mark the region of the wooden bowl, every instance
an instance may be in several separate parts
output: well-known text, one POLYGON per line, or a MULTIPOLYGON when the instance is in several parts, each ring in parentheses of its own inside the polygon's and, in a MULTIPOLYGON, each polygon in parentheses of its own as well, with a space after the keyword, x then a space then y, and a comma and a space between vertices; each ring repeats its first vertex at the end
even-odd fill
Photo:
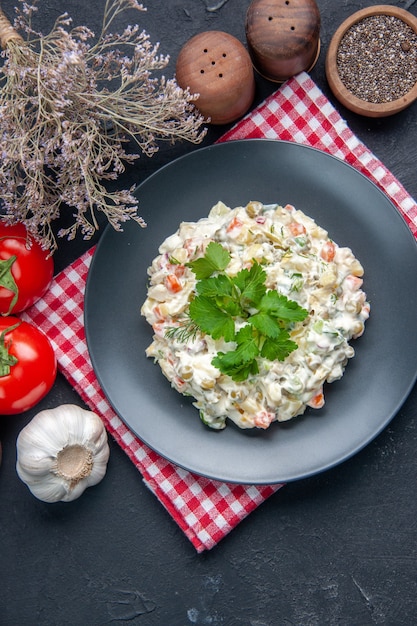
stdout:
POLYGON ((181 49, 176 62, 176 78, 179 86, 184 89, 188 87, 193 94, 200 94, 195 104, 200 113, 212 123, 216 125, 230 123, 243 116, 247 111, 252 103, 255 93, 255 79, 251 60, 248 52, 242 43, 230 34, 220 31, 207 31, 194 36, 181 49))
POLYGON ((316 64, 320 51, 320 14, 315 0, 252 0, 247 12, 245 28, 248 47, 255 69, 264 77, 274 82, 282 82, 304 70, 309 71, 316 64))
POLYGON ((387 102, 378 103, 365 100, 356 96, 345 86, 340 77, 337 58, 340 45, 344 36, 351 27, 369 17, 381 15, 390 16, 400 19, 417 34, 417 18, 404 9, 389 5, 377 5, 357 11, 344 21, 336 31, 330 43, 326 57, 325 64, 326 77, 333 94, 346 108, 358 114, 373 118, 389 116, 398 113, 412 104, 417 98, 417 81, 405 95, 387 102))

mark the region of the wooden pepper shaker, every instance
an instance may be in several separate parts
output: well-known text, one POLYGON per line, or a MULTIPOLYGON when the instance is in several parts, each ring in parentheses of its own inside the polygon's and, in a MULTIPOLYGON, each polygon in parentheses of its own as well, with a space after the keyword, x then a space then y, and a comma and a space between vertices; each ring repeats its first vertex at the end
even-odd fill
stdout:
POLYGON ((282 82, 302 71, 309 71, 316 64, 320 51, 320 14, 315 0, 253 0, 248 9, 246 19, 246 34, 249 52, 252 58, 254 66, 263 77, 276 82, 282 82))
POLYGON ((199 97, 195 104, 201 114, 213 124, 225 124, 235 121, 246 113, 253 101, 255 90, 255 79, 251 59, 248 52, 242 43, 230 34, 220 31, 207 31, 192 37, 182 48, 177 59, 176 68, 176 77, 178 85, 184 89, 188 87, 193 94, 198 93, 199 97))

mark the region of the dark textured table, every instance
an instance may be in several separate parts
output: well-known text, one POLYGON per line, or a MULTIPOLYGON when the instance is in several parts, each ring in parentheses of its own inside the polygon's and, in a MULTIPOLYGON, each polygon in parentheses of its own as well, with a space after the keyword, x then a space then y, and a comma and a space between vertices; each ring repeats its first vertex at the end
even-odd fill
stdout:
MULTIPOLYGON (((347 462, 323 474, 285 486, 246 519, 214 549, 200 556, 145 485, 127 456, 113 441, 106 479, 71 504, 48 505, 34 499, 15 473, 15 441, 20 430, 39 410, 69 402, 83 404, 60 374, 53 389, 38 407, 20 416, 0 418, 0 437, 3 447, 3 462, 0 468, 0 622, 1 626, 95 626, 113 623, 152 626, 221 625, 234 626, 411 625, 417 623, 417 495, 417 391, 415 387, 389 427, 368 447, 347 462)), ((342 21, 354 11, 377 2, 318 0, 322 21, 320 58, 311 75, 355 132, 405 186, 412 196, 417 197, 417 104, 389 119, 367 119, 349 113, 331 97, 324 73, 324 58, 331 36, 342 21)), ((149 0, 147 12, 139 14, 140 24, 172 59, 165 73, 172 76, 179 48, 194 34, 209 29, 225 30, 245 42, 244 21, 249 0, 149 0)), ((98 30, 104 1, 41 0, 38 18, 45 32, 59 13, 66 11, 79 23, 98 30)), ((195 147, 184 144, 163 148, 151 159, 143 160, 119 184, 138 183, 164 164, 195 147)), ((92 244, 79 240, 69 243, 62 241, 55 257, 56 271, 61 270, 92 244)), ((277 87, 257 76, 256 104, 277 87)), ((227 127, 212 127, 203 144, 213 143, 227 127)), ((417 2, 390 2, 417 15, 417 2)), ((10 15, 14 2, 8 0, 1 4, 10 15)))

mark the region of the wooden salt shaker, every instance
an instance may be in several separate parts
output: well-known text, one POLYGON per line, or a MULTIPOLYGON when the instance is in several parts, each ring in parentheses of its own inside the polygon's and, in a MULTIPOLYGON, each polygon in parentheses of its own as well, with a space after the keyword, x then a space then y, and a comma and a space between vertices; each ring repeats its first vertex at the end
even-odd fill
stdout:
POLYGON ((275 82, 282 82, 302 71, 309 71, 314 67, 320 52, 320 14, 315 0, 253 0, 248 9, 246 19, 246 34, 249 52, 252 58, 254 66, 263 77, 275 82))
POLYGON ((225 124, 235 121, 246 113, 252 103, 255 92, 255 79, 251 60, 248 52, 242 43, 230 34, 220 31, 208 31, 199 34, 190 39, 182 48, 177 59, 176 68, 176 77, 178 85, 184 89, 188 87, 193 94, 198 93, 199 97, 195 104, 201 114, 213 124, 225 124))

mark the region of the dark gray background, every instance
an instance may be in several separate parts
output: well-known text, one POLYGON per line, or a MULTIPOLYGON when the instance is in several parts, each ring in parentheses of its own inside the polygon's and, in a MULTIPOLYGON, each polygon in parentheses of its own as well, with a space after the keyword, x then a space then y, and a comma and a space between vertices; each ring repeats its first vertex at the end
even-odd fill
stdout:
MULTIPOLYGON (((416 474, 417 393, 415 388, 389 427, 363 451, 339 467, 309 479, 289 484, 255 511, 212 551, 199 555, 155 497, 145 488, 136 469, 117 445, 111 442, 111 455, 106 478, 74 503, 47 505, 33 498, 15 473, 15 441, 18 433, 38 410, 66 402, 83 403, 60 375, 50 395, 35 409, 21 416, 0 418, 0 437, 3 447, 3 462, 0 468, 0 620, 1 626, 96 626, 113 623, 152 626, 223 625, 232 626, 410 625, 417 620, 416 540, 417 534, 416 474)), ((416 104, 393 118, 369 120, 349 113, 329 93, 324 72, 324 58, 331 36, 342 21, 354 11, 379 2, 317 0, 322 19, 322 54, 311 75, 356 133, 416 198, 416 104)), ((216 0, 149 0, 147 13, 138 15, 153 42, 161 41, 161 52, 172 55, 166 75, 172 75, 178 50, 193 34, 210 29, 226 30, 244 42, 244 18, 250 0, 229 0, 215 11, 216 0)), ((64 9, 79 23, 98 30, 104 1, 40 0, 40 19, 44 32, 64 9)), ((195 148, 184 144, 173 147, 164 146, 153 159, 144 159, 126 173, 124 184, 142 181, 162 165, 195 148)), ((79 240, 61 244, 55 259, 58 272, 90 245, 79 240)), ((257 77, 257 103, 277 87, 257 77)), ((204 145, 210 144, 225 131, 226 127, 211 128, 204 145)), ((409 10, 417 16, 417 3, 390 2, 409 10)), ((10 14, 15 4, 9 0, 2 2, 3 9, 10 14)))

